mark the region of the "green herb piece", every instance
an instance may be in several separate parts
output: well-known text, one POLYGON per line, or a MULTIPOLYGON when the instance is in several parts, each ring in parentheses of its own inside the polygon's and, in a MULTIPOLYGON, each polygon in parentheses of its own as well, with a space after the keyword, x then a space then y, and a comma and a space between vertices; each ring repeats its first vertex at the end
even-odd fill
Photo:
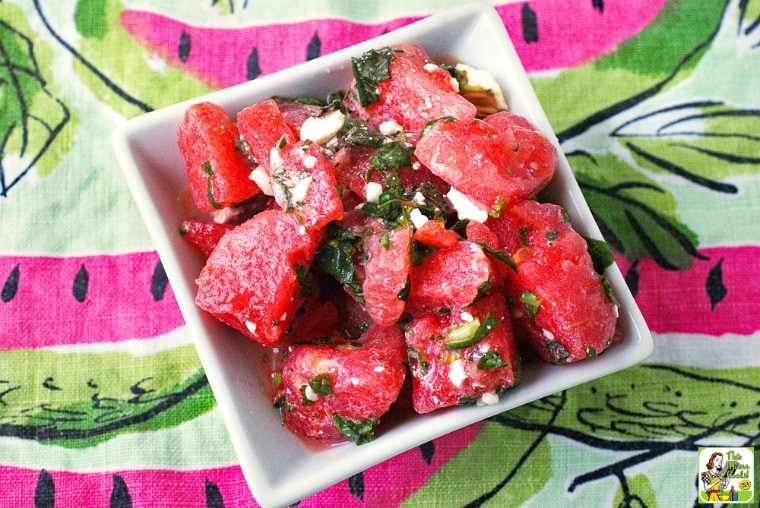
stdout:
POLYGON ((378 418, 367 418, 356 421, 342 417, 336 413, 332 413, 332 419, 337 429, 346 437, 354 441, 358 445, 362 445, 375 439, 374 428, 378 422, 378 418))
POLYGON ((528 236, 529 230, 528 226, 521 226, 519 234, 520 244, 523 246, 527 246, 528 242, 528 236))
POLYGON ((255 169, 259 164, 255 159, 251 151, 250 144, 241 136, 236 139, 236 150, 242 153, 245 157, 251 168, 251 169, 255 169))
POLYGON ((610 302, 619 307, 620 305, 614 293, 614 291, 608 278, 602 275, 601 280, 602 286, 606 297, 607 297, 610 302))
POLYGON ((369 50, 360 57, 356 58, 352 58, 352 68, 360 103, 364 107, 368 106, 373 103, 379 101, 379 93, 378 86, 380 82, 390 79, 390 64, 396 57, 393 50, 387 46, 386 48, 376 49, 369 50))
POLYGON ((394 141, 382 144, 380 148, 374 152, 370 159, 371 166, 382 171, 387 171, 411 166, 411 149, 407 148, 399 142, 394 141))
POLYGON ((606 268, 614 263, 614 258, 608 244, 604 241, 586 237, 587 249, 591 257, 595 271, 600 274, 603 273, 606 268))
POLYGON ((300 286, 299 296, 309 296, 312 294, 313 290, 309 276, 309 272, 307 267, 301 265, 296 263, 293 267, 296 274, 296 279, 300 286))
POLYGON ((380 244, 386 251, 390 249, 390 235, 389 231, 386 231, 380 236, 379 241, 380 244))
POLYGON ((532 319, 534 319, 538 311, 541 304, 541 300, 538 296, 533 293, 529 291, 523 291, 520 296, 520 302, 525 305, 526 314, 532 319))
POLYGON ((517 272, 518 268, 516 264, 511 257, 507 252, 490 247, 487 243, 477 242, 484 250, 495 257, 500 261, 506 264, 516 272, 517 272))
POLYGON ((426 376, 429 370, 430 364, 426 361, 425 361, 420 352, 413 348, 409 347, 407 350, 407 354, 409 361, 410 365, 416 362, 418 370, 420 376, 426 376))
POLYGON ((274 388, 278 388, 281 386, 282 382, 282 375, 280 371, 276 371, 272 373, 272 380, 274 388))
POLYGON ((282 409, 285 407, 286 399, 284 395, 282 395, 275 399, 272 406, 278 409, 282 409))
POLYGON ((460 406, 471 406, 476 404, 479 398, 480 397, 472 396, 461 396, 457 401, 457 405, 460 406))
POLYGON ((501 355, 496 351, 491 350, 486 352, 478 361, 477 364, 478 369, 485 370, 492 370, 498 368, 505 367, 507 364, 501 355))
POLYGON ((351 145, 360 146, 364 146, 372 148, 379 148, 383 145, 384 137, 380 132, 369 129, 363 120, 356 118, 347 118, 338 134, 344 142, 351 145))
POLYGON ((333 390, 330 376, 326 373, 323 373, 311 378, 308 382, 309 387, 316 393, 319 395, 326 396, 332 394, 333 390))
POLYGON ((472 321, 461 323, 450 328, 444 341, 444 345, 446 349, 460 349, 472 346, 478 343, 500 323, 499 319, 493 317, 489 312, 482 323, 479 318, 475 317, 472 321))
POLYGON ((315 256, 312 264, 313 268, 331 276, 337 281, 349 288, 354 297, 361 300, 362 296, 361 286, 358 281, 353 259, 362 249, 362 239, 354 235, 347 229, 331 223, 328 227, 325 239, 320 246, 315 256))
POLYGON ((369 216, 383 219, 386 223, 389 229, 393 229, 401 225, 409 224, 409 213, 414 207, 413 203, 406 199, 404 188, 397 170, 393 170, 386 173, 386 180, 384 190, 380 195, 377 203, 367 202, 362 205, 362 211, 369 216))
POLYGON ((432 120, 426 123, 421 131, 418 139, 422 139, 434 126, 437 122, 442 121, 456 121, 456 118, 452 116, 447 116, 432 120))
POLYGON ((323 101, 316 99, 312 97, 304 96, 298 96, 300 97, 296 97, 295 101, 302 104, 308 105, 321 106, 325 106, 325 103, 323 101))
POLYGON ((557 230, 548 230, 544 235, 547 241, 551 242, 557 240, 559 236, 559 234, 557 230))
POLYGON ((214 173, 212 166, 210 161, 206 161, 201 164, 201 166, 204 172, 208 175, 207 182, 207 195, 209 202, 213 208, 217 209, 221 209, 222 207, 215 199, 213 195, 212 180, 214 173))
POLYGON ((595 348, 589 346, 585 348, 585 357, 588 358, 593 358, 597 356, 597 352, 595 348))

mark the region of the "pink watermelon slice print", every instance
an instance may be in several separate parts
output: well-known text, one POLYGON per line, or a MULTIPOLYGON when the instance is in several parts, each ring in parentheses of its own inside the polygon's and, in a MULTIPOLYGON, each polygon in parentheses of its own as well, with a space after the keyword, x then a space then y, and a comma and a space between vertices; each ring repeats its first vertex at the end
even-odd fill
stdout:
MULTIPOLYGON (((239 28, 210 28, 193 26, 157 13, 127 8, 121 14, 120 21, 125 30, 139 43, 149 48, 171 64, 186 70, 214 87, 225 87, 252 79, 343 48, 408 24, 420 18, 404 17, 377 24, 363 24, 342 19, 324 19, 239 28), (261 60, 258 55, 275 55, 261 60)), ((527 70, 535 71, 575 66, 613 51, 620 43, 641 30, 657 15, 666 1, 587 0, 583 2, 565 2, 561 0, 534 0, 526 2, 509 3, 496 7, 527 70)))

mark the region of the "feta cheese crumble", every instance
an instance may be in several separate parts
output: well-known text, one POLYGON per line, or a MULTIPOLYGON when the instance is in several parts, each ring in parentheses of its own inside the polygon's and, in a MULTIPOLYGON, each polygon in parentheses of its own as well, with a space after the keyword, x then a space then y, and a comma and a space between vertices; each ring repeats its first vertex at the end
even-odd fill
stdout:
POLYGON ((452 186, 446 196, 457 211, 459 219, 463 220, 467 219, 482 223, 486 222, 488 218, 488 212, 480 208, 466 196, 453 187, 452 186))
POLYGON ((300 140, 303 141, 309 140, 319 144, 324 144, 336 135, 342 127, 346 117, 341 111, 336 109, 318 117, 309 117, 302 125, 300 131, 300 140))

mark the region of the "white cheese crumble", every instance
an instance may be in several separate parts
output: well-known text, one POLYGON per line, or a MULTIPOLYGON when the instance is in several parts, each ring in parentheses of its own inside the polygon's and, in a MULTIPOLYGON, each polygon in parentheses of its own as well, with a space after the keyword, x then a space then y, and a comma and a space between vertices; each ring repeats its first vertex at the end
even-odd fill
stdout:
POLYGON ((249 177, 261 190, 265 195, 272 196, 273 192, 271 180, 266 170, 261 166, 257 166, 251 173, 249 177))
POLYGON ((424 65, 423 69, 426 71, 430 72, 434 72, 438 71, 439 67, 436 64, 432 63, 428 63, 424 65))
POLYGON ((315 167, 317 161, 316 157, 312 156, 313 155, 309 155, 304 158, 303 163, 304 167, 308 169, 311 169, 315 167))
POLYGON ((470 322, 474 320, 473 316, 468 312, 464 311, 460 314, 461 319, 466 322, 470 322))
POLYGON ((461 63, 456 65, 456 70, 466 77, 466 86, 474 88, 480 88, 490 93, 495 99, 499 109, 509 109, 499 84, 495 80, 490 72, 474 68, 461 63))
POLYGON ((379 373, 384 371, 385 369, 385 367, 383 366, 377 366, 372 370, 375 372, 379 373))
POLYGON ((459 388, 467 377, 463 367, 463 363, 462 359, 457 359, 450 363, 449 366, 450 369, 448 375, 449 380, 456 386, 459 388))
POLYGON ((381 123, 378 128, 381 134, 385 136, 395 136, 403 131, 403 127, 394 120, 389 120, 381 123))
POLYGON ((248 330, 251 334, 255 334, 257 325, 247 320, 246 319, 245 325, 248 330))
POLYGON ((542 328, 542 333, 545 338, 549 341, 551 341, 555 340, 555 335, 550 332, 549 330, 543 329, 542 328))
POLYGON ((499 398, 498 394, 494 391, 490 391, 482 394, 476 403, 478 407, 479 406, 493 405, 499 403, 499 398))
POLYGON ((308 190, 310 185, 313 177, 309 176, 299 181, 295 184, 291 190, 291 195, 293 203, 300 203, 305 201, 308 190))
POLYGON ((467 219, 482 223, 486 222, 488 218, 488 212, 480 208, 466 196, 453 187, 452 186, 446 196, 457 211, 459 219, 463 220, 467 219))
POLYGON ((413 197, 412 200, 414 203, 420 206, 424 206, 426 203, 426 201, 424 196, 421 192, 417 191, 413 197))
POLYGON ((376 203, 378 202, 379 198, 383 191, 382 185, 376 182, 368 182, 365 188, 366 200, 367 202, 376 203))
POLYGON ((309 140, 319 144, 324 144, 336 135, 343 125, 345 120, 345 116, 341 111, 336 109, 318 117, 309 117, 302 125, 300 131, 300 140, 303 141, 309 140))
POLYGON ((273 147, 270 151, 270 165, 271 171, 274 171, 282 166, 283 162, 279 149, 277 147, 273 147))
POLYGON ((318 394, 313 390, 309 384, 306 384, 305 387, 304 391, 304 395, 306 399, 313 402, 318 400, 318 394))
POLYGON ((355 377, 351 377, 350 380, 351 383, 355 386, 357 386, 358 385, 360 380, 359 379, 355 377))
POLYGON ((409 217, 413 224, 414 228, 418 229, 422 227, 429 219, 416 208, 415 208, 409 213, 409 217))

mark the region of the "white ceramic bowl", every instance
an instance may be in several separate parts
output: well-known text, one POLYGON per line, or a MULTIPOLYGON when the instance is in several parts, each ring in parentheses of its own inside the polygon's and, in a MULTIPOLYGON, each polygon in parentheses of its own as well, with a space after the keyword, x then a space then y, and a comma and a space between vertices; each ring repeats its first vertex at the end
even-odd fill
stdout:
MULTIPOLYGON (((264 394, 264 383, 255 364, 257 345, 198 309, 194 303, 195 281, 204 261, 178 234, 178 227, 188 214, 179 204, 179 192, 187 186, 185 170, 177 146, 176 129, 188 104, 206 99, 222 105, 232 118, 241 108, 274 95, 326 97, 330 92, 345 87, 351 78, 350 58, 368 50, 410 41, 422 45, 433 59, 445 55, 463 63, 490 71, 503 89, 513 111, 528 118, 560 148, 497 12, 489 5, 474 3, 441 13, 366 42, 274 74, 137 117, 118 128, 113 137, 114 149, 164 266, 216 398, 244 474, 257 501, 264 506, 290 504, 409 449, 457 429, 537 399, 620 370, 643 361, 652 351, 652 337, 616 265, 606 271, 620 304, 620 323, 624 340, 592 360, 560 366, 535 361, 526 365, 520 385, 506 393, 497 405, 481 407, 454 407, 425 415, 407 414, 392 422, 373 442, 360 446, 350 443, 317 450, 307 446, 283 427, 278 412, 264 394)), ((560 156, 558 173, 542 197, 565 207, 581 235, 602 238, 564 156, 560 156)))

